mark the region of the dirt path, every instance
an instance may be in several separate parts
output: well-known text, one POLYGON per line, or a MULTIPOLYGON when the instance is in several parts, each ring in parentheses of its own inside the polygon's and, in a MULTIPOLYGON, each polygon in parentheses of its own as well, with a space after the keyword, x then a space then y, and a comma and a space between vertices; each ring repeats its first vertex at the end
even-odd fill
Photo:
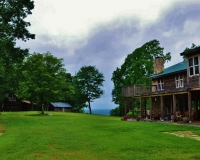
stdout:
POLYGON ((185 137, 192 138, 198 140, 200 140, 200 136, 199 135, 195 135, 192 131, 176 131, 174 132, 162 132, 164 133, 173 135, 181 137, 185 137))

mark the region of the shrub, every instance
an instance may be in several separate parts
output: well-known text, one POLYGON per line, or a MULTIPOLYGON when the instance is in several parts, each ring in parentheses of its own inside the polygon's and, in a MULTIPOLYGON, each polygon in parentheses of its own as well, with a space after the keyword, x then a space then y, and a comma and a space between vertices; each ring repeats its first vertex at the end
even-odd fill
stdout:
POLYGON ((187 117, 183 117, 182 120, 184 123, 189 123, 189 118, 187 117))
POLYGON ((119 116, 119 107, 117 107, 115 108, 110 110, 110 113, 109 111, 110 116, 119 116))
POLYGON ((140 121, 141 119, 141 117, 137 116, 136 119, 136 121, 140 121))
MULTIPOLYGON (((139 115, 139 113, 138 112, 134 110, 134 117, 140 116, 139 115)), ((126 114, 132 117, 132 111, 130 111, 126 114)))
POLYGON ((173 115, 172 116, 172 120, 173 122, 177 122, 177 116, 173 115))
POLYGON ((125 115, 124 115, 121 120, 126 121, 128 120, 126 119, 131 119, 131 116, 125 115))
POLYGON ((132 112, 129 111, 127 114, 127 116, 132 116, 132 112))

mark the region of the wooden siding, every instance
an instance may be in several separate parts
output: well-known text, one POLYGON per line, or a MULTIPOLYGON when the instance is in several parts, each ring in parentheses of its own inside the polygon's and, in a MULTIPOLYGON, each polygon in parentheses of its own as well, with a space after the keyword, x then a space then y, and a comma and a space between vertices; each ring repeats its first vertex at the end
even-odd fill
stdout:
POLYGON ((194 88, 199 87, 199 76, 191 76, 193 77, 189 77, 189 86, 187 87, 191 88, 194 88))
MULTIPOLYGON (((176 78, 175 80, 176 75, 180 74, 178 72, 177 74, 171 75, 164 77, 164 90, 167 91, 174 91, 182 89, 181 88, 181 86, 180 88, 176 88, 176 78)), ((185 73, 182 73, 184 78, 184 86, 182 88, 187 88, 188 87, 187 82, 187 72, 183 72, 185 73)))

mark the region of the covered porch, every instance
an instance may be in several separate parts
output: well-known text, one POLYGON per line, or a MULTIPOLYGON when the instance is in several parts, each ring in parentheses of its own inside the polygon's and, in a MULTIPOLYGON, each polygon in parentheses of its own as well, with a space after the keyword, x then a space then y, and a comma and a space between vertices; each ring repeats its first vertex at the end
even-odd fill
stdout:
MULTIPOLYGON (((196 88, 195 90, 188 89, 184 89, 171 91, 161 91, 157 90, 156 86, 148 86, 145 88, 144 84, 139 90, 139 85, 136 85, 132 86, 128 86, 128 88, 124 89, 123 89, 123 93, 127 94, 123 94, 126 102, 127 99, 132 99, 132 109, 134 112, 134 103, 135 99, 139 99, 140 103, 140 116, 142 119, 157 120, 171 120, 172 115, 177 116, 181 119, 184 117, 188 117, 190 122, 191 121, 200 121, 200 90, 196 88), (149 101, 149 109, 147 110, 146 102, 149 101)), ((125 104, 125 115, 127 111, 126 104, 126 103, 123 104, 125 104)))

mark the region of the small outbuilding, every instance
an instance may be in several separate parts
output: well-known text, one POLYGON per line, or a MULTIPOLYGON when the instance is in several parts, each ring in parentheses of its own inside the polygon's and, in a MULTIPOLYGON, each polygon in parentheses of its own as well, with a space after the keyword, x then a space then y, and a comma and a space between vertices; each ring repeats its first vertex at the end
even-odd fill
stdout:
POLYGON ((72 107, 69 103, 65 102, 50 102, 50 105, 52 106, 49 106, 55 108, 53 109, 54 111, 65 112, 71 112, 72 107))

